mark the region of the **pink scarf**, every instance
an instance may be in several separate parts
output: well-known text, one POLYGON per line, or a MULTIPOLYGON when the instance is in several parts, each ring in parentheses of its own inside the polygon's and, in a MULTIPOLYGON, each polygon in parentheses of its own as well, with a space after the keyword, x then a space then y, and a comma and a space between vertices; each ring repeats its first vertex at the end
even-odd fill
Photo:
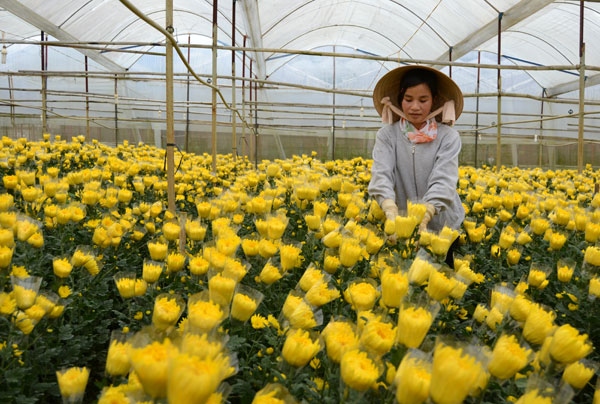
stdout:
POLYGON ((406 135, 411 142, 416 143, 427 143, 433 141, 437 136, 437 132, 438 128, 436 120, 433 118, 428 119, 426 125, 421 129, 416 129, 409 121, 404 118, 400 118, 400 128, 406 135))

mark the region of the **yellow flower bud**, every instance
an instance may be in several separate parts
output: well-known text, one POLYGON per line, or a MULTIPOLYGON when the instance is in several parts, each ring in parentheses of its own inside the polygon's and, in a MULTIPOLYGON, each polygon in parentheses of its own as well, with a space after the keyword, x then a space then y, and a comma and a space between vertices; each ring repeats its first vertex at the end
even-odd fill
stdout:
POLYGON ((255 300, 248 296, 237 292, 233 299, 231 311, 231 316, 236 319, 242 321, 246 321, 253 315, 257 308, 257 304, 255 300))
POLYGON ((167 244, 162 243, 158 242, 149 242, 148 245, 148 249, 152 260, 158 261, 162 261, 166 259, 167 258, 168 248, 167 244))
POLYGON ((398 322, 397 341, 409 348, 418 348, 422 342, 430 328, 434 318, 430 310, 423 307, 403 307, 399 313, 398 322))
POLYGON ((225 317, 225 313, 219 305, 213 302, 200 299, 192 299, 191 297, 188 307, 188 320, 193 327, 203 332, 209 332, 218 326, 225 317))
POLYGON ((502 380, 511 378, 520 370, 527 365, 532 354, 531 350, 521 346, 518 342, 514 335, 505 335, 501 336, 495 344, 491 359, 488 365, 488 369, 492 375, 502 380))
POLYGON ((356 311, 370 310, 374 305, 376 300, 379 296, 379 293, 372 284, 364 281, 359 283, 358 281, 352 283, 344 292, 344 298, 352 307, 356 311))
POLYGON ((288 331, 282 350, 282 355, 286 362, 295 367, 303 367, 320 351, 321 347, 319 339, 315 339, 310 336, 309 332, 301 329, 288 331))
POLYGON ((588 355, 593 349, 592 345, 588 340, 587 334, 579 334, 578 330, 568 324, 565 324, 557 329, 554 333, 550 347, 550 354, 555 361, 566 364, 575 362, 588 355))
POLYGON ((566 265, 562 266, 559 266, 557 270, 557 276, 559 281, 564 282, 570 282, 571 279, 573 275, 574 269, 566 265))
POLYGON ((219 273, 210 278, 209 283, 210 298, 216 303, 223 306, 229 305, 233 297, 234 290, 236 285, 236 281, 228 277, 223 276, 219 273))
POLYGON ((322 333, 326 348, 328 357, 335 363, 339 363, 346 352, 358 348, 359 343, 359 339, 355 332, 353 327, 349 322, 343 321, 331 321, 325 328, 322 333))
POLYGON ((409 282, 415 284, 419 285, 423 285, 429 278, 431 273, 436 270, 434 266, 428 261, 417 256, 410 267, 408 273, 408 278, 409 282))
POLYGON ((268 262, 263 268, 259 276, 260 281, 265 284, 270 285, 280 279, 281 279, 282 275, 279 269, 268 262))
POLYGON ((129 352, 132 345, 126 342, 121 342, 117 340, 112 340, 109 346, 106 362, 106 372, 112 376, 125 376, 129 373, 130 367, 129 352))
POLYGON ((77 397, 81 397, 84 393, 87 383, 89 375, 89 369, 87 368, 72 367, 64 371, 57 371, 56 373, 61 394, 64 397, 68 400, 76 401, 77 397))
POLYGON ((65 278, 69 276, 72 270, 72 266, 70 262, 65 258, 60 258, 62 259, 54 259, 53 262, 53 271, 56 276, 60 278, 65 278))
POLYGON ((438 404, 458 404, 463 402, 466 397, 476 386, 481 377, 485 375, 485 370, 480 362, 474 357, 468 354, 461 348, 455 348, 442 344, 438 344, 434 352, 433 367, 430 388, 430 394, 432 399, 438 404))
POLYGON ((425 402, 429 396, 432 366, 430 362, 420 358, 410 351, 405 355, 396 372, 395 378, 396 392, 396 398, 399 404, 420 404, 425 402))
POLYGON ((595 368, 586 366, 580 362, 573 362, 565 368, 562 378, 574 388, 581 389, 585 387, 585 386, 593 376, 595 372, 595 368))
POLYGON ((429 283, 427 287, 427 291, 430 297, 438 301, 442 300, 449 296, 450 293, 456 284, 456 280, 451 276, 449 277, 441 271, 435 270, 431 272, 429 279, 429 283))
POLYGON ((168 338, 162 343, 156 341, 142 348, 137 348, 131 349, 131 363, 140 382, 145 392, 154 398, 162 398, 166 397, 167 391, 167 385, 169 358, 170 351, 174 350, 168 338))
POLYGON ((180 316, 183 309, 182 305, 183 301, 179 302, 177 301, 182 299, 175 295, 168 295, 160 295, 155 299, 152 322, 157 329, 161 330, 165 330, 170 327, 175 325, 180 316))
POLYGON ((381 370, 375 361, 368 357, 366 352, 358 350, 352 350, 345 353, 342 358, 340 365, 341 369, 341 375, 342 379, 346 385, 358 391, 365 391, 372 387, 381 374, 381 370))
POLYGON ((535 344, 541 344, 544 340, 551 332, 554 326, 553 322, 555 317, 554 313, 550 311, 546 311, 540 306, 533 303, 523 326, 523 335, 528 342, 535 344))
POLYGON ((400 272, 394 272, 389 269, 383 271, 381 278, 382 300, 387 307, 400 307, 401 304, 404 297, 408 291, 408 278, 407 274, 400 272))

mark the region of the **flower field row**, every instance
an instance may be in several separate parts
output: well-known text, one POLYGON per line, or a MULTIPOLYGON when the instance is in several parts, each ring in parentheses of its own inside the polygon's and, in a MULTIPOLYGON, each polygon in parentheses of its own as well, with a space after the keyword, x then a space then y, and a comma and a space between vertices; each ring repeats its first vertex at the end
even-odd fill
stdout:
POLYGON ((321 162, 313 155, 253 164, 230 156, 218 156, 217 173, 211 173, 211 156, 184 153, 175 176, 176 213, 168 212, 164 150, 125 143, 114 148, 76 138, 68 142, 46 134, 41 142, 2 138, 0 158, 0 402, 37 403, 70 402, 127 403, 210 403, 381 402, 454 404, 463 402, 578 403, 600 402, 600 393, 595 394, 600 338, 600 311, 595 300, 600 294, 600 196, 593 192, 599 174, 588 166, 584 172, 461 167, 458 191, 467 213, 462 229, 430 233, 417 231, 426 207, 415 200, 395 221, 386 221, 382 210, 367 194, 371 161, 361 159, 321 162), (457 238, 459 244, 452 269, 445 264, 446 252, 457 238))

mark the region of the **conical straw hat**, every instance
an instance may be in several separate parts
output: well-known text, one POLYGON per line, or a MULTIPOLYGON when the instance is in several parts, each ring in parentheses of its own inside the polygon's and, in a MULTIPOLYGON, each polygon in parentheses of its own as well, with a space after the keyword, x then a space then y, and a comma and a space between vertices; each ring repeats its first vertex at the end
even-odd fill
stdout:
MULTIPOLYGON (((437 79, 438 93, 438 98, 432 107, 432 111, 440 107, 447 101, 454 100, 455 116, 456 120, 461 115, 464 105, 462 92, 455 82, 445 74, 431 67, 418 65, 407 65, 392 70, 383 76, 377 83, 373 92, 373 98, 374 106, 381 117, 383 106, 380 101, 387 96, 395 106, 401 109, 401 105, 398 105, 398 98, 400 91, 400 84, 405 74, 411 70, 420 69, 430 71, 434 73, 437 79)), ((394 113, 394 122, 400 119, 394 113)), ((441 113, 436 116, 437 121, 441 117, 441 113)))

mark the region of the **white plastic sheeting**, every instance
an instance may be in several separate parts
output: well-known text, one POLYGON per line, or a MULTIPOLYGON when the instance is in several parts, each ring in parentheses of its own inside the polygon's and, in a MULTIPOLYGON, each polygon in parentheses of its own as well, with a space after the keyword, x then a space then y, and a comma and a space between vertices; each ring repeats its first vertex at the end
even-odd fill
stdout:
MULTIPOLYGON (((507 12, 520 2, 516 0, 498 0, 486 2, 479 0, 424 0, 418 1, 378 0, 243 0, 238 2, 256 2, 263 46, 269 48, 311 49, 332 45, 345 46, 384 56, 435 60, 449 48, 469 38, 483 27, 497 20, 497 11, 507 12)), ((160 33, 137 18, 117 0, 19 0, 20 4, 81 41, 160 41, 164 39, 160 33)), ((502 33, 502 53, 515 58, 544 65, 578 63, 579 19, 579 1, 568 0, 553 2, 502 33)), ((212 1, 207 0, 174 1, 174 27, 178 35, 196 34, 211 37, 212 1)), ((600 4, 586 1, 585 26, 588 53, 587 65, 600 65, 600 42, 592 40, 600 35, 600 4)), ((33 38, 39 36, 39 29, 25 23, 5 10, 0 10, 0 25, 9 38, 33 38)), ((219 4, 218 24, 220 41, 231 45, 231 18, 232 2, 221 0, 219 4)), ((164 25, 164 0, 135 0, 134 4, 160 25, 164 25)), ((572 77, 552 72, 536 72, 538 84, 547 88, 569 81, 572 77)), ((128 69, 139 59, 139 55, 116 53, 104 53, 114 62, 128 69)), ((267 76, 288 60, 284 58, 270 60, 271 54, 267 54, 267 76)), ((238 46, 245 31, 243 20, 243 7, 238 4, 238 46)), ((496 52, 497 39, 493 38, 481 45, 478 49, 496 52)), ((0 8, 10 8, 9 2, 0 1, 0 8)))

